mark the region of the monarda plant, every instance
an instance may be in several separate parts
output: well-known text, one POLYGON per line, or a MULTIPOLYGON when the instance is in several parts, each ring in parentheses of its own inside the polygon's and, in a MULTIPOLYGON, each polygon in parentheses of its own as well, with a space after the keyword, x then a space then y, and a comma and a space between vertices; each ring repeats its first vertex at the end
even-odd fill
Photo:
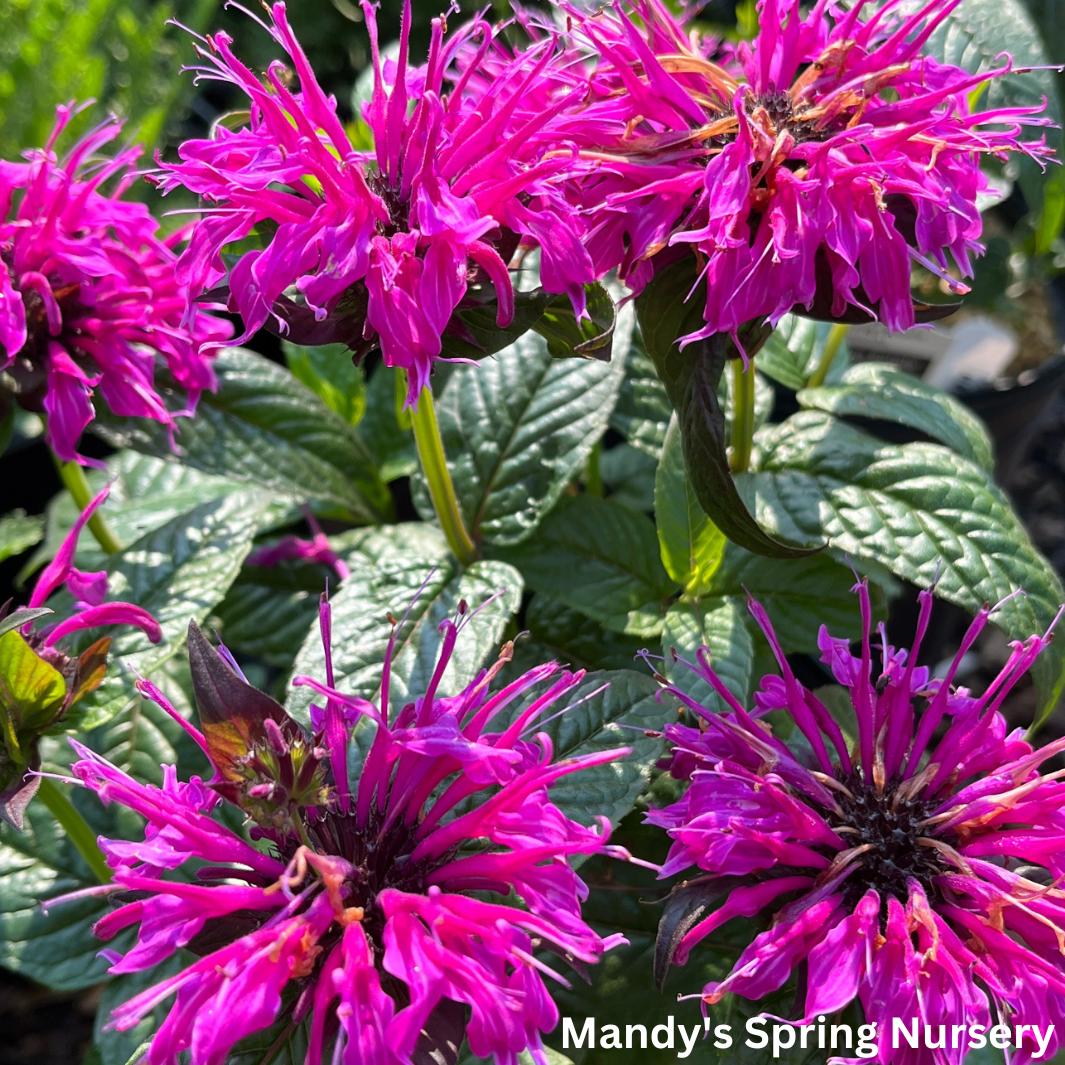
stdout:
MULTIPOLYGON (((1058 704, 1065 685, 1065 647, 1051 638, 1065 591, 996 482, 994 441, 963 403, 890 365, 850 361, 848 326, 875 320, 894 332, 952 313, 979 263, 989 185, 1016 171, 1033 206, 1054 166, 1056 91, 1033 26, 1015 0, 832 5, 763 0, 750 36, 640 0, 597 9, 564 2, 465 19, 409 1, 392 28, 371 4, 351 9, 351 53, 367 67, 348 97, 312 48, 318 9, 239 11, 225 30, 174 28, 201 126, 142 165, 136 131, 64 104, 47 144, 12 146, 0 168, 0 450, 13 467, 41 436, 66 486, 41 519, 16 511, 0 519, 0 562, 16 584, 0 630, 0 965, 64 992, 101 988, 89 1065, 465 1065, 604 1061, 604 1047, 568 1046, 559 1019, 654 1031, 669 1017, 700 1034, 759 1015, 779 1026, 875 1025, 883 1065, 964 1065, 965 1046, 892 1047, 891 1025, 1011 1028, 1010 1062, 1037 1060, 1065 1021, 1058 704), (907 634, 904 608, 874 627, 908 588, 923 588, 907 634), (915 298, 914 271, 951 304, 915 298), (952 640, 949 604, 976 620, 952 640), (986 685, 974 677, 1004 647, 986 685)), ((737 1059, 708 1035, 693 1054, 712 1065, 737 1059)), ((1041 227, 1055 217, 1051 177, 1041 227)))

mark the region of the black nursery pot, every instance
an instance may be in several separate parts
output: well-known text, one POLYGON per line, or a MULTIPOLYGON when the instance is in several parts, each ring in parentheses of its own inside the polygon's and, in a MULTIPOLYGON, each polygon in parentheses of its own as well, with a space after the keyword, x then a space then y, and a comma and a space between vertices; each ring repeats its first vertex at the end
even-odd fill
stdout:
POLYGON ((957 389, 954 394, 984 421, 995 443, 996 451, 996 479, 1001 484, 1005 484, 1028 448, 1036 431, 1040 417, 1065 382, 1065 354, 1059 353, 1038 367, 981 387, 957 389))
POLYGON ((1041 416, 1065 383, 1065 277, 1057 276, 1046 282, 1046 291, 1062 348, 1059 353, 1037 367, 984 385, 959 386, 954 393, 985 422, 996 445, 996 479, 999 484, 1005 485, 1026 453, 1038 428, 1041 416))

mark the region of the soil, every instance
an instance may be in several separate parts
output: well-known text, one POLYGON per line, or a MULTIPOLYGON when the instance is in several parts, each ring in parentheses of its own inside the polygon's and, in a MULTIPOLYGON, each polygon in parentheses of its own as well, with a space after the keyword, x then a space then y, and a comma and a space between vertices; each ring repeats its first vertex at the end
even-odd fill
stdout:
POLYGON ((91 1044, 94 1018, 100 994, 99 988, 72 995, 48 991, 5 970, 0 971, 0 1065, 76 1065, 82 1061, 91 1044))

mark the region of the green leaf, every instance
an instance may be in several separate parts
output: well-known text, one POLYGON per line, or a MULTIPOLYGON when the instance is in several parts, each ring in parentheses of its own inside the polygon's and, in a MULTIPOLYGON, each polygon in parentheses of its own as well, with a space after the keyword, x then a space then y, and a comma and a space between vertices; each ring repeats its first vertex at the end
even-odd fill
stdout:
POLYGON ((611 361, 613 338, 618 318, 618 310, 606 287, 599 281, 584 286, 588 318, 577 321, 569 295, 563 294, 554 297, 532 328, 548 341, 548 352, 554 358, 582 357, 607 362, 611 361))
MULTIPOLYGON (((344 556, 352 571, 332 600, 333 664, 337 688, 379 702, 383 664, 390 634, 388 615, 407 620, 398 627, 388 703, 392 712, 425 692, 438 660, 442 637, 438 629, 441 620, 457 618, 459 600, 466 600, 471 616, 462 630, 441 683, 442 694, 455 694, 468 684, 499 647, 504 627, 521 601, 522 576, 511 567, 498 562, 476 562, 463 571, 451 555, 441 534, 431 526, 411 524, 364 531, 344 556), (504 593, 486 605, 486 600, 505 589, 504 593)), ((319 634, 314 626, 297 655, 293 673, 325 679, 324 655, 319 634)), ((313 694, 306 688, 294 688, 286 702, 287 711, 306 723, 313 694)), ((355 729, 358 743, 372 731, 372 724, 365 720, 355 729)))
MULTIPOLYGON (((542 337, 530 332, 489 362, 473 367, 459 367, 453 372, 436 407, 441 434, 465 523, 476 541, 501 545, 518 543, 531 535, 544 515, 556 504, 566 485, 584 465, 593 446, 604 433, 621 381, 624 363, 620 358, 611 364, 552 358, 542 337)), ((421 477, 416 480, 416 500, 423 515, 432 513, 421 477)), ((631 325, 631 315, 622 315, 617 332, 619 338, 631 325)))
MULTIPOLYGON (((567 711, 560 714, 561 705, 544 710, 548 719, 542 727, 529 724, 529 735, 542 731, 552 739, 555 761, 626 747, 631 748, 631 754, 563 777, 550 789, 549 797, 567 816, 585 825, 593 825, 598 817, 607 817, 614 826, 631 810, 638 796, 645 790, 652 767, 661 755, 663 742, 660 736, 646 736, 645 731, 659 732, 664 722, 675 715, 669 701, 659 702, 660 686, 649 674, 627 669, 589 673, 566 697, 567 711)), ((509 714, 511 721, 541 692, 537 692, 515 707, 509 714)))
MULTIPOLYGON (((497 325, 498 303, 494 296, 462 308, 455 313, 443 338, 443 353, 446 357, 479 360, 500 351, 514 343, 537 324, 547 306, 558 298, 538 289, 529 292, 516 291, 514 295, 514 315, 510 323, 504 327, 497 325)), ((476 300, 478 293, 475 289, 472 296, 476 300)), ((487 297, 487 290, 480 294, 487 297)), ((470 300, 470 289, 466 297, 470 300)))
POLYGON ((612 501, 639 512, 650 513, 654 507, 654 491, 657 462, 652 456, 627 444, 620 444, 600 453, 600 475, 612 501))
POLYGON ((37 516, 28 516, 23 509, 18 508, 10 512, 0 519, 0 563, 6 559, 20 554, 40 541, 44 534, 44 520, 37 516))
POLYGON ((513 679, 536 665, 554 659, 574 669, 631 669, 637 654, 643 645, 635 639, 606 630, 591 618, 546 595, 538 594, 533 596, 525 612, 524 627, 529 634, 516 642, 514 659, 508 666, 504 676, 513 679))
POLYGON ((994 468, 993 444, 982 422, 969 408, 953 397, 888 364, 860 363, 847 369, 837 385, 802 389, 796 397, 801 408, 820 410, 843 417, 854 416, 898 422, 927 434, 988 471, 994 468))
POLYGON ((733 596, 713 598, 696 602, 677 602, 667 612, 662 638, 665 676, 683 692, 708 709, 723 712, 729 709, 710 685, 682 662, 673 660, 672 652, 692 663, 697 665, 697 650, 704 646, 708 648, 713 669, 736 699, 746 706, 751 687, 755 651, 746 604, 743 599, 733 596))
MULTIPOLYGON (((986 472, 967 459, 937 444, 886 445, 824 413, 807 411, 760 432, 757 442, 756 473, 745 475, 743 487, 763 524, 778 534, 809 543, 826 536, 834 550, 880 563, 900 578, 929 588, 935 582, 937 595, 975 613, 984 602, 996 603, 1021 588, 1026 594, 1005 604, 992 618, 1011 640, 1045 631, 1065 597, 1059 577, 1033 546, 1005 497, 986 472)), ((1065 681, 1065 648, 1054 640, 1032 668, 1044 714, 1055 702, 1065 681)))
MULTIPOLYGON (((18 632, 8 631, 0 637, 0 739, 24 732, 35 732, 48 726, 60 708, 66 694, 66 685, 61 674, 33 651, 18 632)), ((20 753, 16 748, 9 751, 14 758, 20 753)))
MULTIPOLYGON (((817 630, 824 623, 835 636, 855 639, 862 633, 858 598, 851 590, 856 581, 852 570, 832 555, 842 553, 834 550, 798 560, 766 560, 729 543, 707 587, 707 594, 714 596, 733 596, 745 603, 748 594, 765 608, 786 653, 818 654, 817 630)), ((886 610, 886 597, 880 590, 878 575, 871 574, 871 592, 874 608, 886 610)))
POLYGON ((367 410, 359 426, 360 438, 376 459, 382 480, 387 483, 412 474, 418 469, 416 445, 408 416, 405 426, 401 426, 397 417, 397 371, 382 364, 374 370, 367 387, 367 410))
MULTIPOLYGON (((105 471, 91 470, 87 476, 93 493, 110 483, 112 491, 99 510, 120 544, 127 545, 205 502, 246 488, 241 484, 227 478, 205 474, 167 459, 148 457, 129 450, 119 452, 108 459, 105 471)), ((46 535, 44 541, 24 567, 19 579, 24 579, 41 565, 53 558, 80 513, 69 492, 61 492, 52 499, 47 508, 46 535)), ((89 534, 82 534, 76 552, 76 563, 81 569, 94 570, 106 567, 107 557, 89 534)))
POLYGON ((610 427, 624 436, 630 445, 643 451, 656 459, 660 456, 669 422, 673 411, 664 387, 658 377, 653 363, 646 353, 637 328, 625 362, 625 377, 620 388, 617 401, 610 418, 610 427))
POLYGON ((536 591, 548 594, 613 630, 639 636, 654 636, 661 628, 665 599, 677 589, 659 561, 654 524, 646 517, 612 501, 584 494, 562 502, 543 522, 534 537, 514 547, 496 549, 495 555, 520 568, 527 583, 536 591))
MULTIPOLYGON (((177 441, 180 462, 195 469, 264 488, 297 501, 316 500, 337 507, 352 520, 374 524, 390 513, 391 500, 374 467, 373 458, 352 427, 288 372, 254 352, 237 348, 221 351, 214 365, 220 384, 216 393, 203 394, 194 417, 181 420, 177 441)), ((111 443, 161 458, 173 457, 165 427, 145 419, 118 419, 101 409, 92 427, 111 443)))
MULTIPOLYGON (((684 664, 673 660, 672 652, 694 664, 700 647, 708 647, 712 666, 732 694, 745 706, 763 671, 763 661, 768 655, 768 668, 775 670, 769 646, 747 607, 748 594, 765 608, 785 653, 818 654, 817 635, 821 623, 834 635, 853 639, 860 635, 861 621, 858 599, 851 591, 855 578, 849 569, 825 553, 798 560, 768 560, 727 543, 719 565, 703 591, 703 597, 674 604, 667 613, 662 637, 663 671, 670 681, 702 705, 722 713, 727 707, 709 684, 684 664)), ((871 583, 874 611, 885 612, 888 603, 879 583, 871 583)))
POLYGON ((9 614, 0 621, 0 635, 19 628, 23 625, 37 620, 52 613, 52 609, 42 607, 38 608, 20 608, 9 614))
POLYGON ((351 426, 357 426, 366 410, 366 387, 362 369, 353 363, 350 349, 344 343, 309 347, 281 341, 288 367, 294 376, 319 396, 328 408, 338 414, 351 426))
POLYGON ((701 508, 689 481, 684 464, 680 428, 675 416, 667 433, 655 480, 655 514, 661 559, 668 573, 688 594, 698 595, 707 590, 709 581, 721 560, 726 538, 701 508))
POLYGON ((259 659, 269 666, 286 670, 291 668, 297 651, 318 617, 318 601, 327 584, 335 584, 335 576, 323 567, 293 562, 284 562, 268 567, 245 567, 216 610, 221 623, 221 639, 230 650, 259 659))
POLYGON ((701 507, 729 539, 754 552, 771 557, 800 557, 809 551, 789 546, 765 533, 748 511, 734 483, 727 456, 724 415, 716 392, 728 357, 736 354, 727 335, 717 334, 680 349, 676 338, 694 331, 703 324, 699 301, 685 302, 696 278, 695 258, 685 258, 659 271, 635 301, 645 346, 678 416, 685 463, 690 482, 701 507))
MULTIPOLYGON (((819 363, 831 326, 827 324, 789 313, 782 318, 755 357, 755 365, 759 371, 793 391, 804 388, 810 375, 819 363)), ((837 353, 829 372, 829 380, 834 382, 848 362, 845 347, 837 353)))
MULTIPOLYGON (((140 630, 126 629, 115 636, 108 675, 101 687, 78 704, 77 711, 80 727, 87 730, 105 722, 135 697, 134 672, 147 676, 183 648, 189 620, 203 623, 235 579, 260 527, 273 516, 277 504, 263 492, 246 490, 208 501, 142 537, 108 559, 109 599, 130 601, 150 611, 163 629, 162 641, 154 646, 140 630)), ((81 637, 87 644, 91 637, 81 637)))

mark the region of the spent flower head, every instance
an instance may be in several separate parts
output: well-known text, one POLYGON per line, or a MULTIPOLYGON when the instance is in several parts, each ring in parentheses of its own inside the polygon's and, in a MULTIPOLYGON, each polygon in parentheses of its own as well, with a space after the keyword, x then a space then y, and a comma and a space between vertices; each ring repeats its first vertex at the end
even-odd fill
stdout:
POLYGON ((1050 153, 1042 141, 1021 141, 1024 125, 1048 125, 1039 107, 972 109, 987 82, 1012 72, 1008 55, 994 70, 975 75, 922 54, 922 48, 959 1, 933 0, 915 12, 901 0, 841 7, 822 0, 804 12, 798 0, 759 0, 757 38, 724 51, 678 23, 660 0, 636 0, 590 13, 567 5, 576 38, 596 57, 580 148, 600 169, 581 179, 583 208, 588 216, 590 250, 599 275, 615 266, 639 290, 657 267, 692 246, 705 292, 704 326, 685 339, 737 332, 745 323, 768 318, 773 325, 791 309, 843 320, 878 319, 894 331, 915 324, 910 272, 918 261, 944 279, 955 292, 968 291, 950 272, 971 276, 971 255, 982 252, 977 195, 987 187, 981 159, 1020 151, 1042 162, 1050 153))
POLYGON ((163 788, 142 784, 79 744, 74 775, 107 803, 117 802, 142 814, 148 823, 143 841, 100 840, 118 887, 132 894, 95 927, 104 939, 139 924, 136 942, 124 955, 111 953, 113 974, 142 972, 186 947, 200 959, 114 1010, 110 1024, 122 1031, 133 1027, 172 993, 176 999, 146 1054, 148 1065, 169 1065, 190 1050, 192 1065, 219 1063, 237 1041, 281 1018, 309 1028, 308 1065, 318 1065, 328 1045, 335 1061, 397 1065, 456 1050, 465 1035, 473 1054, 513 1065, 523 1049, 544 1063, 540 1034, 556 1026, 558 1015, 543 978, 562 979, 535 955, 550 950, 576 965, 595 962, 619 937, 600 938, 580 916, 586 888, 568 862, 569 855, 611 852, 605 820, 598 831, 578 825, 548 799, 548 788, 562 776, 617 758, 623 749, 555 761, 550 738, 536 732, 537 722, 578 684, 583 676, 545 663, 494 693, 489 688, 508 655, 455 696, 443 697, 438 689, 461 626, 444 621, 441 658, 423 697, 395 710, 389 704, 392 637, 377 704, 335 690, 329 649, 330 608, 323 602, 321 619, 327 659, 324 679, 296 678, 320 697, 307 732, 269 697, 246 684, 227 652, 217 652, 193 624, 188 647, 202 732, 184 721, 150 682, 140 689, 180 720, 213 763, 213 780, 181 783, 168 767, 163 788), (220 801, 235 805, 248 819, 253 845, 210 815, 220 801), (360 770, 349 770, 355 730, 370 734, 360 770))
MULTIPOLYGON (((935 679, 916 659, 931 616, 932 594, 922 591, 916 639, 908 651, 890 647, 882 624, 879 654, 870 644, 871 612, 867 587, 858 585, 864 632, 858 654, 822 627, 818 639, 823 661, 849 693, 851 708, 840 718, 793 675, 762 606, 750 605, 777 658, 782 675, 764 677, 751 712, 738 703, 714 672, 704 648, 692 667, 729 705, 723 715, 707 710, 678 689, 671 689, 700 718, 699 727, 668 725, 674 775, 691 783, 680 801, 647 815, 674 839, 662 876, 698 867, 686 890, 726 900, 671 941, 670 957, 682 965, 695 945, 733 918, 758 919, 764 924, 724 979, 705 986, 701 998, 713 1004, 731 992, 758 1001, 781 988, 795 969, 805 973, 802 1024, 857 1002, 879 1032, 890 1032, 893 1017, 937 1033, 940 1025, 1036 1024, 1042 1031, 1065 1014, 1065 867, 1064 769, 1040 774, 1040 765, 1065 750, 1065 739, 1034 750, 1020 730, 1009 731, 999 707, 1050 639, 1049 634, 1014 643, 1008 662, 982 696, 952 684, 960 664, 993 611, 981 609, 944 677, 935 679), (778 710, 788 717, 793 732, 785 744, 764 717, 778 710)), ((960 1065, 969 1046, 897 1051, 882 1037, 876 1061, 960 1065)), ((1038 1046, 1030 1028, 1010 1062, 1029 1062, 1038 1046)), ((1053 1031, 1045 1057, 1053 1056, 1059 1038, 1053 1031)))
POLYGON ((188 410, 192 411, 201 392, 216 385, 204 343, 222 344, 232 331, 229 324, 199 311, 187 315, 185 294, 175 277, 176 247, 185 235, 162 236, 146 205, 121 199, 134 180, 139 147, 126 147, 110 158, 98 154, 120 135, 122 125, 112 118, 88 132, 61 160, 54 146, 74 113, 70 107, 59 107, 55 128, 43 149, 26 153, 27 163, 0 161, 0 418, 10 397, 27 409, 45 414, 47 443, 62 461, 87 461, 76 452, 81 433, 94 418, 93 397, 98 394, 116 415, 151 418, 173 430, 176 421, 153 384, 157 357, 188 396, 188 410))

